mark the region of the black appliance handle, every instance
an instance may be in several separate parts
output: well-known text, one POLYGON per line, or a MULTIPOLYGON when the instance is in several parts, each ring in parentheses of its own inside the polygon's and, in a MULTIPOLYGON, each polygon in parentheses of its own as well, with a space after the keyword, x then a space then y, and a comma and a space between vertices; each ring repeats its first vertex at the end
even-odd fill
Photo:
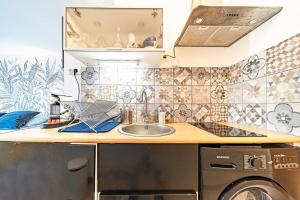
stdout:
POLYGON ((237 167, 237 165, 233 163, 227 163, 223 164, 222 162, 222 164, 218 163, 210 163, 210 167, 216 169, 236 169, 237 167))

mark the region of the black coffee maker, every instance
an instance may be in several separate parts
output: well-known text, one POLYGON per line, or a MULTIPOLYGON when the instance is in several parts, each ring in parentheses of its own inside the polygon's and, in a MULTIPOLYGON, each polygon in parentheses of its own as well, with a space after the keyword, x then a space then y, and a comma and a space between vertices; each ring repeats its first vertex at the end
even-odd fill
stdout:
POLYGON ((55 94, 51 94, 50 101, 51 102, 50 107, 50 117, 49 122, 52 123, 56 123, 60 121, 60 100, 59 95, 55 94))

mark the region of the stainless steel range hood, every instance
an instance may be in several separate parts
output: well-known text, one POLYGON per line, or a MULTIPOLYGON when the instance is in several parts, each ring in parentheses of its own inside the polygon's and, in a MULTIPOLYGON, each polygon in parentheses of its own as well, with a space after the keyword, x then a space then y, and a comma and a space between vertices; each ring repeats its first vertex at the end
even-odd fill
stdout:
POLYGON ((183 30, 180 36, 177 40, 175 44, 176 47, 227 47, 231 45, 256 28, 281 11, 283 7, 256 7, 234 6, 206 6, 200 5, 193 9, 183 30))

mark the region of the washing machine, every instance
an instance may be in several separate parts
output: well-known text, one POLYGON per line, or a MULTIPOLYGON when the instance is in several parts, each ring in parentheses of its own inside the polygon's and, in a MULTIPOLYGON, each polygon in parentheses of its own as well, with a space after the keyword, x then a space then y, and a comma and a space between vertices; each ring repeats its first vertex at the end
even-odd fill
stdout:
POLYGON ((201 172, 200 177, 201 181, 200 188, 200 199, 205 200, 300 200, 300 183, 299 160, 299 148, 283 145, 275 145, 271 146, 231 146, 209 147, 200 147, 201 172))

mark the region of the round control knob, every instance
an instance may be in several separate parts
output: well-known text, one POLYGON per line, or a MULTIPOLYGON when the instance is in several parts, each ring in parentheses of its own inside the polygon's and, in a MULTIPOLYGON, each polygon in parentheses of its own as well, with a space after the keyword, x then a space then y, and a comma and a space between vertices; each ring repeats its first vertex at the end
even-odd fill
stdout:
POLYGON ((252 167, 257 168, 261 168, 263 164, 262 160, 259 158, 251 158, 249 162, 251 166, 252 167))

